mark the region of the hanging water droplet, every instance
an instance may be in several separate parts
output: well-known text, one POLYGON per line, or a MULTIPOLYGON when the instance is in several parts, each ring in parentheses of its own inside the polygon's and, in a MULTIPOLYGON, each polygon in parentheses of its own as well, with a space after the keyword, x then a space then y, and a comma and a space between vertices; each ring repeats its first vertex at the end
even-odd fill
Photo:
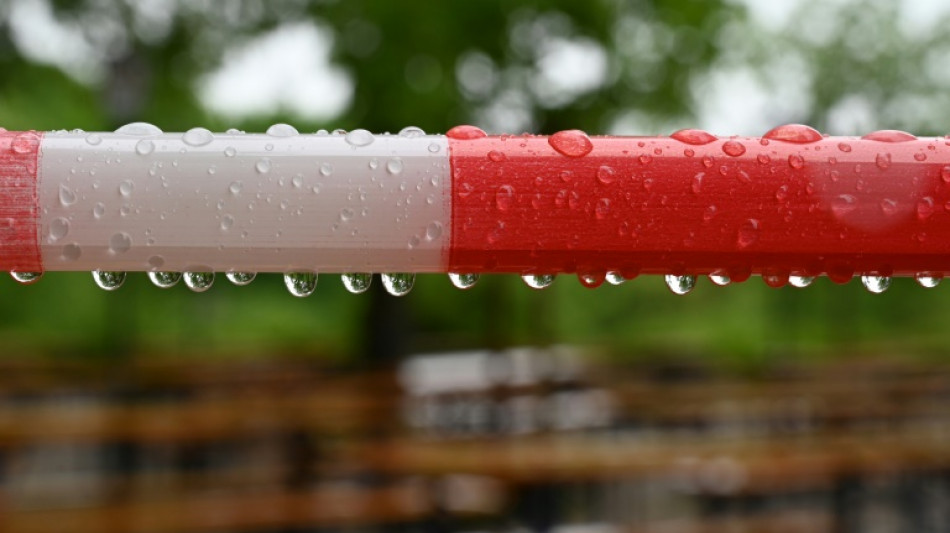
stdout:
POLYGON ((346 290, 353 294, 360 294, 366 292, 371 285, 373 275, 370 273, 343 273, 341 276, 341 280, 346 290))
POLYGON ((266 130, 266 134, 275 137, 291 137, 299 134, 298 130, 289 124, 281 123, 275 123, 266 130))
POLYGON ((233 284, 237 286, 245 286, 251 283, 255 279, 257 274, 254 272, 242 272, 230 271, 226 273, 226 278, 233 284))
POLYGON ((394 296, 404 296, 410 292, 414 284, 415 278, 415 274, 411 273, 391 273, 381 275, 382 282, 385 289, 388 293, 394 296))
POLYGON ((211 288, 213 284, 215 276, 214 272, 183 272, 183 278, 186 286, 194 292, 204 292, 211 288))
POLYGON ((200 127, 196 127, 185 132, 182 137, 182 141, 186 144, 195 147, 203 146, 209 144, 213 139, 213 133, 207 129, 200 127))
POLYGON ((91 273, 97 286, 106 291, 113 291, 121 287, 125 281, 127 273, 123 271, 106 271, 96 270, 91 273))
POLYGON ((722 274, 709 274, 708 279, 714 284, 718 286, 726 286, 730 284, 731 280, 729 276, 722 274))
POLYGON ((408 126, 401 129, 398 133, 399 137, 411 138, 415 138, 424 136, 425 132, 421 128, 414 126, 408 126))
POLYGON ((547 288, 555 281, 555 274, 528 274, 522 275, 522 279, 526 285, 533 289, 539 290, 547 288))
POLYGON ((789 285, 798 288, 803 288, 807 287, 813 283, 816 277, 810 276, 806 276, 790 275, 788 281, 789 285))
POLYGON ((318 275, 314 272, 292 272, 284 274, 284 282, 287 289, 293 296, 300 297, 305 297, 309 296, 314 292, 317 285, 318 275))
POLYGON ((449 273, 448 276, 453 286, 459 289, 465 290, 474 286, 480 277, 478 273, 449 273))
POLYGON ((940 276, 934 275, 930 273, 918 273, 915 277, 916 282, 923 288, 933 288, 937 286, 942 279, 940 276))
POLYGON ((65 185, 60 185, 59 190, 59 198, 60 202, 63 207, 67 207, 75 203, 77 199, 77 197, 75 193, 65 185))
POLYGON ((137 142, 135 146, 135 150, 138 155, 145 156, 151 154, 154 150, 154 143, 150 140, 146 139, 142 139, 137 142))
POLYGON ((605 279, 609 284, 614 285, 620 285, 626 281, 625 277, 618 271, 608 271, 606 274, 605 279))
POLYGON ((684 295, 690 292, 694 288, 696 281, 696 277, 691 275, 675 275, 669 274, 665 276, 666 285, 673 293, 679 295, 684 295))
POLYGON ((271 162, 269 158, 262 158, 256 162, 255 167, 256 171, 261 174, 265 174, 269 172, 271 168, 271 162))
POLYGON ((371 144, 374 140, 373 134, 367 130, 363 129, 355 129, 345 135, 344 140, 353 147, 362 147, 371 144))
POLYGON ((165 289, 173 287, 179 282, 183 275, 179 272, 156 271, 147 272, 151 282, 157 287, 165 289))
POLYGON ((43 272, 29 272, 11 271, 10 274, 13 279, 19 283, 26 285, 35 283, 39 281, 43 275, 43 272))
POLYGON ((887 290, 891 282, 891 277, 881 276, 865 275, 861 277, 861 282, 868 291, 875 294, 880 294, 887 290))
POLYGON ((593 149, 593 145, 590 139, 585 132, 578 130, 564 130, 556 133, 547 138, 549 145, 557 152, 567 157, 583 157, 590 153, 593 149))

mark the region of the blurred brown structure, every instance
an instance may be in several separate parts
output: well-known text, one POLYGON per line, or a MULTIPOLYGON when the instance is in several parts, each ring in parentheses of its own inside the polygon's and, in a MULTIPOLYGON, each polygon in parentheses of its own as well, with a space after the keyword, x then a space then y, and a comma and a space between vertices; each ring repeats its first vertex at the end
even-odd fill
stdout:
POLYGON ((409 358, 395 373, 348 373, 297 361, 227 363, 130 363, 120 370, 66 363, 4 362, 0 380, 0 443, 2 462, 0 528, 6 532, 164 532, 376 530, 450 531, 528 529, 540 531, 941 531, 950 526, 950 416, 950 365, 887 361, 793 367, 753 379, 718 376, 701 367, 620 369, 608 366, 583 368, 577 354, 566 348, 434 354, 409 358))

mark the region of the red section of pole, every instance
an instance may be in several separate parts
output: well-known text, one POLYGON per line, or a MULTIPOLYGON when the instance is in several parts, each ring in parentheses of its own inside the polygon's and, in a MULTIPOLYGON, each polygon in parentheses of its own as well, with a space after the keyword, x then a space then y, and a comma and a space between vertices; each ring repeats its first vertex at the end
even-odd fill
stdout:
POLYGON ((668 137, 589 137, 575 130, 550 136, 484 136, 468 126, 449 131, 453 178, 451 271, 541 273, 578 272, 594 282, 610 270, 630 277, 638 273, 723 274, 739 282, 753 273, 762 273, 771 284, 783 285, 790 275, 809 276, 824 274, 841 283, 858 274, 884 275, 950 274, 950 138, 918 139, 904 132, 882 131, 861 138, 825 137, 805 126, 791 125, 775 129, 761 138, 715 137, 699 130, 685 130, 668 137))
POLYGON ((38 217, 37 174, 39 151, 42 134, 35 132, 8 132, 3 129, 0 133, 0 269, 18 272, 42 272, 42 264, 38 242, 38 217))

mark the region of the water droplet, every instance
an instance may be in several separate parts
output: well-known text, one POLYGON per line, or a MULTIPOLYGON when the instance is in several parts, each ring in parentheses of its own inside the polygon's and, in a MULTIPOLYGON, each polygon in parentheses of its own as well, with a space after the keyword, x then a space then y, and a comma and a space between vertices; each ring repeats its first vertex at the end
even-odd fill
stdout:
POLYGON ((135 147, 135 151, 138 155, 145 156, 150 154, 154 151, 155 145, 151 140, 145 139, 141 139, 136 143, 135 147))
POLYGON ((768 269, 762 273, 762 279, 766 285, 772 288, 780 288, 786 285, 789 281, 789 276, 787 272, 779 269, 768 269))
POLYGON ((731 279, 727 275, 721 274, 709 274, 708 279, 714 284, 718 286, 726 286, 731 283, 731 279))
POLYGON ((237 196, 241 192, 243 185, 241 181, 233 181, 229 186, 229 192, 233 195, 237 196))
POLYGON ((284 282, 287 289, 294 297, 306 297, 311 295, 315 290, 318 280, 318 275, 313 272, 293 272, 284 274, 284 282))
POLYGON ((918 273, 915 277, 916 282, 923 288, 933 288, 937 286, 943 278, 940 276, 934 275, 930 273, 918 273))
POLYGON ((745 146, 741 143, 734 140, 730 140, 723 143, 722 147, 722 151, 726 154, 732 157, 738 157, 744 154, 746 150, 745 146))
POLYGON ((185 285, 191 290, 198 293, 207 291, 213 284, 215 275, 214 272, 184 272, 183 277, 185 285))
POLYGON ((77 197, 75 193, 65 185, 60 185, 59 190, 59 198, 60 202, 63 207, 67 207, 75 203, 77 199, 77 197))
POLYGON ((495 196, 496 206, 500 211, 506 211, 512 206, 514 195, 514 189, 509 185, 501 185, 498 189, 495 196))
POLYGON ((891 153, 878 153, 875 158, 875 163, 878 168, 882 170, 889 168, 891 161, 891 153))
POLYGON ((593 145, 590 139, 585 132, 578 130, 565 130, 556 133, 548 138, 548 143, 554 150, 562 155, 569 157, 583 157, 590 153, 593 149, 593 145))
POLYGON ((10 274, 13 279, 19 283, 26 285, 35 283, 39 281, 43 275, 43 272, 27 272, 11 271, 10 274))
POLYGON ((815 279, 813 276, 805 276, 791 275, 788 279, 788 283, 792 286, 798 288, 803 288, 807 287, 812 284, 815 279))
POLYGON ((527 286, 533 289, 539 290, 547 288, 555 281, 555 274, 528 274, 522 275, 522 279, 527 286))
POLYGON ((220 228, 225 231, 230 229, 233 225, 235 221, 233 215, 227 214, 222 217, 220 224, 220 228))
POLYGON ((912 141, 917 139, 914 135, 900 130, 880 130, 867 134, 861 138, 865 140, 872 140, 882 142, 887 142, 894 143, 912 141))
POLYGON ((64 246, 62 250, 61 255, 62 259, 69 261, 73 261, 78 260, 82 253, 80 245, 76 243, 71 243, 64 246))
POLYGON ((607 165, 601 165, 596 172, 597 180, 606 185, 614 182, 616 178, 616 171, 611 167, 607 165))
POLYGON ((487 136, 486 132, 481 129, 474 126, 466 125, 460 125, 450 129, 446 134, 447 137, 458 140, 470 140, 482 138, 487 136))
POLYGON ((134 183, 130 180, 125 180, 120 183, 118 188, 120 195, 127 198, 131 195, 134 189, 134 183))
POLYGON ((281 123, 275 123, 266 130, 266 134, 275 137, 291 137, 296 136, 299 134, 298 130, 289 124, 281 123))
POLYGON ((684 295, 690 292, 695 287, 696 277, 692 275, 675 275, 669 274, 665 276, 666 284, 673 293, 679 295, 684 295))
POLYGON ((85 137, 86 142, 90 145, 95 146, 99 145, 102 141, 101 135, 94 133, 90 133, 85 137))
POLYGON ((109 241, 109 250, 113 253, 123 253, 129 250, 132 245, 132 238, 127 232, 118 232, 113 234, 109 241))
POLYGON ((433 241, 441 237, 443 232, 443 227, 441 222, 437 221, 431 221, 426 227, 426 231, 425 238, 429 241, 433 241))
POLYGON ((401 173, 403 169, 403 163, 400 157, 395 157, 387 160, 386 166, 387 172, 393 175, 397 175, 401 173))
POLYGON ((715 141, 717 138, 711 134, 705 131, 696 129, 683 129, 671 134, 671 138, 690 145, 704 145, 715 141))
POLYGON ((940 174, 941 178, 944 183, 950 183, 950 166, 944 166, 941 170, 940 174))
POLYGON ((846 216, 857 208, 856 198, 854 196, 847 194, 836 197, 832 203, 832 211, 836 217, 840 218, 846 216))
POLYGON ((69 221, 65 218, 59 217, 50 222, 49 234, 50 240, 54 242, 66 236, 69 231, 69 221))
POLYGON ((234 157, 237 153, 236 149, 232 146, 229 146, 225 148, 223 152, 226 157, 234 157))
POLYGON ((93 209, 93 215, 95 219, 99 219, 103 217, 105 213, 105 206, 102 202, 97 202, 93 209))
POLYGON ((115 130, 115 133, 130 136, 147 136, 160 135, 163 130, 152 124, 144 122, 134 122, 125 125, 115 130))
POLYGON ((803 157, 797 154, 793 154, 788 156, 788 163, 791 168, 796 169, 801 169, 804 165, 804 161, 803 157))
POLYGON ((880 294, 887 290, 891 282, 891 277, 881 276, 863 275, 865 276, 861 276, 861 282, 868 291, 875 294, 880 294))
POLYGON ((479 279, 479 274, 475 273, 470 273, 466 274, 462 273, 449 273, 448 276, 453 286, 463 290, 473 287, 479 279))
POLYGON ((183 275, 179 272, 156 271, 148 272, 148 277, 155 286, 163 289, 167 289, 177 285, 183 275))
POLYGON ((578 273, 578 281, 586 288, 593 289, 602 285, 606 278, 606 273, 598 273, 586 272, 584 273, 578 273))
POLYGON ((106 291, 114 291, 121 287, 125 281, 127 275, 126 272, 118 271, 106 271, 96 270, 91 273, 97 286, 106 291))
POLYGON ((627 280, 620 272, 616 271, 608 271, 606 274, 605 279, 608 283, 615 286, 623 283, 627 280))
POLYGON ((345 222, 352 220, 355 215, 355 211, 349 207, 345 207, 340 210, 339 216, 339 220, 345 222))
POLYGON ((271 168, 271 162, 269 158, 261 158, 256 162, 255 167, 256 171, 261 174, 265 174, 269 172, 271 168))
POLYGON ((788 197, 788 185, 781 185, 776 191, 775 196, 776 200, 781 202, 785 201, 788 197))
POLYGON ((203 146, 208 144, 213 140, 213 136, 212 132, 204 128, 196 127, 185 132, 182 137, 182 141, 186 144, 195 147, 203 146))
POLYGON ((704 155, 701 159, 703 166, 707 168, 711 168, 712 167, 714 163, 714 159, 710 156, 708 155, 704 155))
POLYGON ((759 222, 755 219, 746 219, 740 226, 737 232, 737 244, 741 250, 752 245, 757 241, 759 232, 759 222))
POLYGON ((353 147, 363 147, 371 144, 374 140, 373 134, 367 130, 363 129, 355 129, 345 135, 344 140, 353 147))
POLYGON ((822 139, 821 133, 814 129, 808 126, 799 124, 789 124, 774 128, 765 134, 762 138, 798 144, 803 144, 815 142, 822 139))
POLYGON ((246 272, 230 271, 226 273, 226 279, 236 286, 245 286, 251 283, 255 279, 257 274, 254 272, 246 272))
POLYGON ((425 132, 421 128, 414 126, 408 126, 401 129, 398 134, 400 137, 411 138, 416 138, 424 136, 425 132))
POLYGON ((487 158, 493 162, 503 162, 507 159, 506 155, 502 152, 496 150, 492 150, 487 153, 487 158))
POLYGON ((370 288, 373 277, 372 273, 345 273, 341 275, 341 280, 346 290, 353 294, 360 294, 365 292, 370 288))
POLYGON ((605 219, 608 215, 610 210, 610 200, 607 198, 600 198, 597 202, 595 206, 595 215, 596 219, 601 220, 605 219))
POLYGON ((926 153, 922 152, 916 152, 913 157, 916 161, 921 162, 926 161, 927 157, 926 153))
POLYGON ((388 293, 394 296, 404 296, 410 292, 414 284, 415 278, 415 274, 411 273, 391 273, 381 275, 382 282, 385 289, 388 293))
POLYGON ((838 144, 838 149, 843 152, 848 153, 846 152, 851 152, 852 148, 850 144, 843 142, 842 142, 838 144))
POLYGON ((886 215, 890 216, 895 214, 898 210, 898 206, 897 202, 891 199, 883 199, 880 203, 880 208, 882 212, 886 215))

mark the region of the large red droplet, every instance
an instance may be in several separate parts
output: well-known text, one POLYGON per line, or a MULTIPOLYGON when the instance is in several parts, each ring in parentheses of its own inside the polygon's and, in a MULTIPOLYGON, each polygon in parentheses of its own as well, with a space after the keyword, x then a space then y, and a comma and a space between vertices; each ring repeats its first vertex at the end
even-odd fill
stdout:
POLYGON ((671 134, 671 138, 690 145, 704 145, 715 141, 717 138, 711 134, 705 131, 697 129, 682 129, 671 134))
POLYGON ((815 142, 822 139, 821 133, 814 129, 808 126, 799 124, 787 124, 773 129, 766 133, 762 138, 798 144, 803 144, 815 142))
POLYGON ((586 133, 580 130, 565 130, 556 133, 548 138, 548 143, 554 150, 563 155, 569 157, 583 157, 590 153, 593 149, 593 145, 586 133))
POLYGON ((912 141, 917 139, 916 136, 906 132, 898 130, 881 130, 872 132, 862 137, 862 139, 894 143, 912 141))
POLYGON ((469 140, 487 137, 486 132, 477 127, 469 125, 460 125, 450 129, 446 133, 447 137, 458 140, 469 140))

